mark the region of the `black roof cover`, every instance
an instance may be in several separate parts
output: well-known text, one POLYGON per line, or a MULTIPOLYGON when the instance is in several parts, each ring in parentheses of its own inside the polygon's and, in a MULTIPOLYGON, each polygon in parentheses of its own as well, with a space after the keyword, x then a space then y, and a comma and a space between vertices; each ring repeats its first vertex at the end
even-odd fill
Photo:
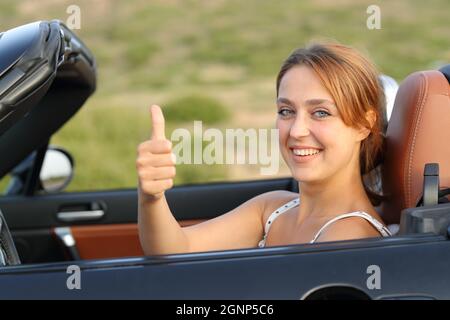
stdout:
POLYGON ((22 26, 0 33, 0 178, 33 151, 46 142, 84 103, 89 96, 95 91, 96 83, 96 67, 93 55, 76 35, 63 24, 56 21, 39 21, 22 26))

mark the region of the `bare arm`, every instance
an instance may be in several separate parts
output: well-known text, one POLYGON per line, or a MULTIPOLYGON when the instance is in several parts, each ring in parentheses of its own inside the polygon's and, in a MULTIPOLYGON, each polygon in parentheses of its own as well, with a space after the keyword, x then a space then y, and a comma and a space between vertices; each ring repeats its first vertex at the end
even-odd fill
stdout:
POLYGON ((138 156, 136 162, 136 166, 139 180, 138 197, 138 220, 139 234, 141 245, 145 254, 160 254, 184 252, 188 251, 188 242, 186 236, 172 214, 165 198, 164 191, 172 187, 174 178, 176 173, 175 166, 175 160, 172 155, 172 145, 170 141, 165 138, 165 124, 163 115, 159 106, 154 105, 151 107, 152 123, 152 135, 151 139, 140 144, 138 148, 138 156))
POLYGON ((152 117, 153 131, 151 139, 141 144, 138 149, 137 169, 139 178, 139 201, 138 216, 139 234, 141 245, 146 255, 232 249, 237 248, 255 247, 263 234, 262 217, 267 199, 273 197, 273 193, 268 193, 252 198, 238 207, 218 217, 197 225, 182 228, 175 219, 167 203, 164 191, 172 187, 175 174, 175 162, 171 155, 171 143, 164 137, 164 119, 161 109, 157 106, 152 106, 152 117))
POLYGON ((145 254, 161 254, 194 252, 235 249, 255 247, 262 236, 263 230, 261 221, 262 213, 264 210, 266 194, 262 194, 249 200, 232 210, 213 219, 194 225, 186 227, 181 227, 173 216, 170 210, 165 197, 163 197, 153 202, 146 202, 140 195, 139 206, 139 231, 141 243, 145 254))
POLYGON ((263 234, 262 220, 262 216, 265 209, 265 203, 267 198, 267 194, 262 194, 249 200, 232 210, 215 218, 196 225, 185 227, 183 229, 189 240, 190 251, 195 252, 202 251, 223 250, 247 248, 256 247, 263 234))
POLYGON ((159 254, 171 254, 176 253, 189 252, 188 238, 178 223, 173 216, 167 203, 165 196, 153 201, 146 199, 146 195, 139 191, 139 208, 138 219, 139 235, 142 249, 146 255, 159 254))

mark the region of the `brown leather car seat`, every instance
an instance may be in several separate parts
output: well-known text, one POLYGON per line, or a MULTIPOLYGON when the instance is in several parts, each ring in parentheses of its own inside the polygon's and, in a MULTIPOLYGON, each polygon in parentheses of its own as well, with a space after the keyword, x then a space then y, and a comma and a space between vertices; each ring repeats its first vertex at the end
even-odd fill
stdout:
POLYGON ((428 163, 439 163, 441 188, 450 186, 450 111, 449 78, 448 71, 450 65, 438 71, 436 70, 415 72, 407 77, 401 84, 398 91, 390 120, 387 128, 385 156, 383 167, 383 192, 386 198, 381 207, 381 214, 386 224, 399 224, 401 211, 406 208, 415 207, 422 196, 424 167, 428 163))

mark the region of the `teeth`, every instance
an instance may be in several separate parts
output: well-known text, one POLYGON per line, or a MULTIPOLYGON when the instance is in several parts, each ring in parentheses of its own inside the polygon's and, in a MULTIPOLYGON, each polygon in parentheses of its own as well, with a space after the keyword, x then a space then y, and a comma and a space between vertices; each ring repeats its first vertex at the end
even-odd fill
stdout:
POLYGON ((303 156, 312 155, 316 154, 320 152, 320 150, 314 149, 293 149, 293 153, 298 156, 303 156))

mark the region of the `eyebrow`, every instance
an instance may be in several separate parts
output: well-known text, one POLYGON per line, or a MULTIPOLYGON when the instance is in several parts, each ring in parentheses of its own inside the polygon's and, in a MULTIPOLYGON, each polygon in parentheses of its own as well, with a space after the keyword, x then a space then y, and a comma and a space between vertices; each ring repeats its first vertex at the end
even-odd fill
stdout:
MULTIPOLYGON (((333 106, 335 106, 334 102, 326 99, 310 99, 305 101, 305 105, 309 106, 313 106, 322 104, 324 103, 329 104, 333 106)), ((284 103, 295 106, 296 108, 296 104, 292 101, 286 98, 280 97, 277 99, 277 103, 284 103)))

